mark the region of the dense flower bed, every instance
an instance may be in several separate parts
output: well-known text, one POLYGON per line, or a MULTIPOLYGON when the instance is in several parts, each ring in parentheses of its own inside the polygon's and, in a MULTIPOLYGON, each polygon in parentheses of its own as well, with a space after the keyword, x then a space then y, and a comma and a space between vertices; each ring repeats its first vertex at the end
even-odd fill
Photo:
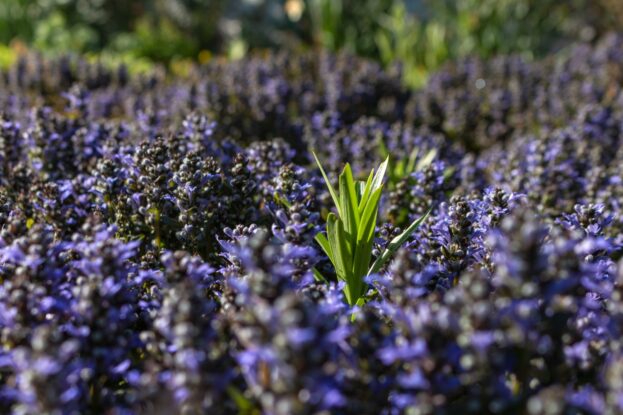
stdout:
POLYGON ((411 94, 400 86, 400 70, 383 72, 374 64, 348 57, 274 55, 200 67, 186 79, 171 80, 159 74, 133 79, 121 68, 110 70, 69 57, 51 61, 28 56, 0 78, 0 412, 24 414, 121 413, 356 414, 623 413, 623 219, 623 146, 623 39, 612 36, 593 47, 578 46, 566 57, 531 64, 514 57, 459 62, 434 75, 425 89, 411 94), (413 155, 413 170, 391 174, 381 204, 376 255, 400 229, 432 207, 432 213, 381 273, 369 276, 365 305, 353 309, 346 304, 330 263, 314 240, 333 204, 310 153, 314 149, 334 180, 346 161, 360 177, 390 153, 395 166, 413 155), (313 266, 333 281, 326 285, 313 279, 313 266))

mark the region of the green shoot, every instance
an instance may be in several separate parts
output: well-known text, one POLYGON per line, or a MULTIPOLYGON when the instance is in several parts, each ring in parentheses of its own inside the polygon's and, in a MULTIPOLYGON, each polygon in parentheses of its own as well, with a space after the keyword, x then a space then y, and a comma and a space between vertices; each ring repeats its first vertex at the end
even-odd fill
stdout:
MULTIPOLYGON (((346 282, 344 293, 349 305, 361 304, 367 289, 364 279, 365 276, 379 271, 395 252, 425 219, 428 213, 414 222, 401 234, 390 242, 388 247, 370 266, 380 201, 384 185, 383 181, 389 164, 389 158, 386 158, 376 171, 372 170, 366 181, 355 181, 350 165, 346 164, 338 179, 338 192, 332 186, 319 160, 314 153, 314 156, 332 197, 337 213, 329 213, 326 225, 326 235, 322 233, 317 234, 315 239, 332 263, 339 279, 346 282)), ((313 273, 318 281, 326 281, 316 269, 313 273)))
MULTIPOLYGON (((420 154, 420 149, 415 147, 408 156, 391 163, 388 167, 390 187, 394 188, 399 181, 413 173, 424 169, 430 165, 434 161, 437 156, 437 149, 432 149, 425 153, 420 154)), ((389 151, 385 143, 380 139, 379 146, 379 151, 382 157, 386 158, 389 157, 389 151)))

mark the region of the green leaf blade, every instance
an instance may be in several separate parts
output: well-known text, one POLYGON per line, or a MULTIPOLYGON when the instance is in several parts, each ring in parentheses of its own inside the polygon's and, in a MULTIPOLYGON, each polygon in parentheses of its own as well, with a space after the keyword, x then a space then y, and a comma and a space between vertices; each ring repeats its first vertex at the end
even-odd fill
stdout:
POLYGON ((337 194, 323 168, 318 158, 315 153, 316 152, 312 152, 312 153, 324 179, 332 198, 338 212, 340 214, 341 210, 339 200, 337 194))
POLYGON ((410 174, 415 171, 416 162, 419 152, 419 148, 417 147, 412 150, 412 151, 409 156, 405 172, 406 174, 410 174))
POLYGON ((373 274, 379 271, 383 266, 408 238, 419 226, 429 215, 432 209, 431 207, 426 213, 416 220, 404 231, 390 242, 385 250, 377 259, 369 270, 368 275, 373 274))
POLYGON ((358 239, 356 247, 353 266, 354 268, 354 274, 357 281, 357 291, 359 295, 363 295, 365 284, 363 280, 369 267, 372 256, 372 251, 374 238, 373 238, 376 221, 377 212, 375 212, 372 218, 368 222, 372 225, 368 225, 367 233, 364 233, 362 238, 358 239))
POLYGON ((357 239, 358 242, 364 239, 364 237, 368 237, 371 232, 373 235, 376 219, 376 213, 378 210, 378 206, 383 188, 379 188, 374 191, 370 197, 364 211, 361 216, 361 225, 358 232, 357 239))
POLYGON ((342 266, 343 262, 341 255, 342 252, 339 248, 339 241, 337 238, 337 225, 338 219, 336 215, 332 213, 330 213, 327 219, 327 237, 334 260, 333 263, 337 275, 339 279, 345 280, 345 274, 344 270, 342 266))
POLYGON ((371 193, 372 189, 372 184, 374 173, 374 168, 370 173, 367 180, 365 184, 364 190, 361 197, 359 201, 358 211, 360 216, 362 214, 364 210, 371 193))
POLYGON ((429 166, 433 161, 437 155, 437 150, 435 149, 431 149, 417 164, 414 170, 420 171, 424 168, 429 166))
POLYGON ((328 280, 323 276, 317 268, 313 267, 312 270, 313 275, 315 280, 323 283, 328 284, 328 280))
POLYGON ((347 301, 351 306, 357 299, 357 281, 355 281, 354 275, 352 269, 352 263, 353 255, 352 248, 347 239, 347 236, 345 232, 343 222, 338 219, 333 230, 336 241, 336 248, 338 252, 336 256, 340 262, 340 268, 343 273, 343 279, 346 283, 346 288, 345 293, 347 297, 347 301))
POLYGON ((342 208, 342 219, 344 223, 344 229, 352 245, 356 238, 359 220, 357 199, 355 185, 350 166, 348 162, 339 178, 339 190, 340 204, 342 208))
POLYGON ((333 252, 330 244, 327 238, 324 234, 320 233, 318 233, 315 237, 316 242, 320 245, 323 250, 333 264, 335 263, 333 252))
POLYGON ((372 183, 372 190, 375 190, 381 187, 383 182, 384 177, 388 166, 389 160, 389 155, 385 160, 379 167, 379 168, 374 176, 372 183))
MULTIPOLYGON (((344 271, 346 277, 352 276, 352 251, 351 246, 348 242, 346 233, 344 229, 344 225, 342 221, 338 219, 336 223, 336 227, 334 228, 335 236, 337 243, 337 247, 341 261, 341 267, 344 271)), ((349 282, 348 278, 345 279, 349 282)))

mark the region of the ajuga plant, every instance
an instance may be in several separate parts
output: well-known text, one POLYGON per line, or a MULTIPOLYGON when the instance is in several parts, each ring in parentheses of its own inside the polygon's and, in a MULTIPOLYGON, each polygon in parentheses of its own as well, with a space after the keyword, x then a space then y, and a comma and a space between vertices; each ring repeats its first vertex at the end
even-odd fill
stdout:
MULTIPOLYGON (((362 303, 366 285, 364 281, 365 276, 379 271, 392 255, 427 217, 428 212, 415 221, 404 231, 393 239, 371 265, 373 247, 380 200, 384 184, 383 180, 389 163, 389 156, 376 170, 372 169, 366 181, 359 181, 354 179, 350 165, 347 162, 339 177, 338 194, 333 187, 320 162, 314 153, 315 159, 323 176, 337 211, 337 215, 332 212, 327 215, 326 236, 322 233, 316 234, 316 240, 332 262, 338 278, 346 283, 343 290, 347 301, 350 306, 362 303)), ((317 278, 322 279, 321 275, 316 272, 317 278)))
POLYGON ((0 414, 147 413, 198 414, 347 415, 436 414, 623 415, 623 147, 623 36, 614 36, 538 63, 505 56, 486 62, 471 58, 445 67, 419 91, 400 90, 399 68, 386 72, 370 62, 327 54, 315 56, 271 55, 224 63, 215 59, 181 79, 162 73, 137 77, 71 58, 24 57, 7 71, 0 70, 0 414), (432 206, 434 211, 403 243, 397 236, 432 206), (308 149, 315 149, 334 188, 327 189, 308 149))

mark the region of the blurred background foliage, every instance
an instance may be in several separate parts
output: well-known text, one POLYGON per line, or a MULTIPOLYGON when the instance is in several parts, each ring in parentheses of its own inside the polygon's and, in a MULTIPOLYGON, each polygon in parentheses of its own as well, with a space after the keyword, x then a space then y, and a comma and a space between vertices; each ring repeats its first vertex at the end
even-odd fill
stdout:
POLYGON ((267 0, 2 0, 0 7, 0 65, 8 65, 22 52, 33 49, 43 54, 77 53, 110 62, 126 62, 134 72, 148 70, 152 64, 163 64, 182 71, 185 63, 206 61, 217 55, 237 59, 252 51, 277 48, 299 51, 318 48, 334 51, 345 51, 377 60, 387 66, 398 64, 402 66, 406 84, 413 87, 421 86, 428 74, 447 61, 471 55, 489 57, 499 54, 517 53, 531 59, 563 48, 573 40, 592 41, 605 31, 617 29, 623 20, 623 0, 267 0))

